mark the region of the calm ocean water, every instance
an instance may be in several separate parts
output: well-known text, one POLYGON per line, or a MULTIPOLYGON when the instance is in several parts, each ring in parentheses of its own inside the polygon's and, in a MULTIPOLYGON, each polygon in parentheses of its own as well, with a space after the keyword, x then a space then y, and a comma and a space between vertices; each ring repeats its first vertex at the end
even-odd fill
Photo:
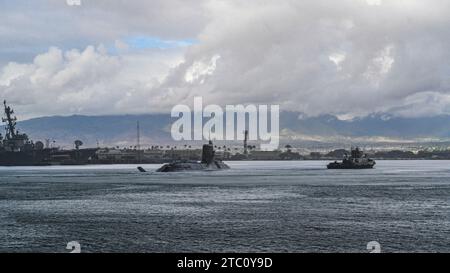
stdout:
POLYGON ((171 173, 154 173, 158 165, 142 165, 151 172, 138 173, 135 165, 50 167, 0 167, 0 252, 68 252, 66 246, 69 241, 79 241, 83 252, 368 252, 366 248, 368 241, 380 242, 382 252, 450 252, 450 161, 379 161, 374 170, 326 170, 326 162, 312 161, 284 162, 230 162, 231 170, 215 172, 171 173))

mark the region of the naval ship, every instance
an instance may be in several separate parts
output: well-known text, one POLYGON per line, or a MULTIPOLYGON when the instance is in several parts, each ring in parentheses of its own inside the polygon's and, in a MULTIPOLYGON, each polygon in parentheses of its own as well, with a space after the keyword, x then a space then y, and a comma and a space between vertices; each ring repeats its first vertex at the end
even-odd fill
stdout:
POLYGON ((376 163, 374 160, 367 157, 367 154, 365 154, 358 148, 353 149, 352 147, 351 152, 351 156, 349 157, 346 153, 342 162, 337 162, 337 161, 329 163, 327 166, 328 169, 366 169, 373 168, 376 163))
MULTIPOLYGON (((226 164, 220 160, 215 160, 215 154, 214 147, 212 141, 209 141, 209 143, 203 145, 202 152, 202 159, 200 162, 196 161, 181 161, 179 162, 167 163, 155 171, 159 172, 169 172, 192 171, 209 171, 229 169, 230 167, 226 164)), ((141 172, 144 171, 141 167, 137 167, 141 172)))
POLYGON ((5 126, 5 135, 0 134, 0 166, 28 166, 51 165, 76 165, 87 164, 95 155, 98 149, 80 149, 80 147, 83 143, 79 140, 75 141, 75 149, 71 150, 60 150, 59 148, 47 147, 40 141, 34 142, 28 138, 27 134, 21 133, 16 129, 16 124, 17 118, 13 116, 14 112, 12 108, 6 104, 4 100, 4 111, 5 117, 1 119, 5 126))

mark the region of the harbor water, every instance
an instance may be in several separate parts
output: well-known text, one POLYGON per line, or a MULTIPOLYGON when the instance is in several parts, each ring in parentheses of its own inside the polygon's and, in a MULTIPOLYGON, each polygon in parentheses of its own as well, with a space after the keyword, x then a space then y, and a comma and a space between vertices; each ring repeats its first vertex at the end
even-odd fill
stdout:
POLYGON ((382 252, 450 252, 450 161, 377 161, 376 169, 358 170, 327 170, 325 161, 237 161, 227 163, 232 169, 212 172, 154 173, 160 165, 142 165, 149 172, 141 173, 136 170, 137 165, 104 165, 33 167, 0 167, 0 252, 70 252, 66 248, 67 242, 78 241, 82 252, 368 252, 367 243, 373 241, 380 243, 382 252))

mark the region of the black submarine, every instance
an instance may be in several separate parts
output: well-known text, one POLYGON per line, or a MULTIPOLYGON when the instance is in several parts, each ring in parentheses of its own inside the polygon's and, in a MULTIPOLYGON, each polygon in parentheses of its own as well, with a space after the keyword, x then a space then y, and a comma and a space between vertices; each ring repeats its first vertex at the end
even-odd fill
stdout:
POLYGON ((369 169, 373 168, 376 163, 374 160, 367 157, 367 154, 365 154, 358 148, 353 149, 353 147, 351 150, 351 154, 350 158, 347 154, 345 154, 342 162, 337 162, 337 161, 329 163, 327 166, 328 169, 369 169))
MULTIPOLYGON (((202 150, 202 157, 201 161, 177 161, 170 163, 165 164, 155 171, 158 172, 171 172, 194 171, 213 171, 230 169, 230 167, 226 164, 220 160, 215 160, 215 154, 214 147, 212 141, 209 141, 208 144, 204 144, 202 150)), ((145 172, 145 170, 141 167, 137 167, 140 172, 145 172)))
POLYGON ((12 108, 6 104, 6 101, 3 101, 5 117, 1 120, 5 123, 5 127, 6 132, 4 137, 1 133, 0 136, 0 166, 29 166, 52 165, 76 165, 87 164, 95 155, 98 149, 80 149, 83 143, 79 140, 75 141, 75 149, 69 150, 60 150, 59 148, 47 147, 44 146, 43 142, 39 141, 34 142, 28 138, 28 134, 20 133, 16 128, 17 117, 13 116, 14 112, 12 108))

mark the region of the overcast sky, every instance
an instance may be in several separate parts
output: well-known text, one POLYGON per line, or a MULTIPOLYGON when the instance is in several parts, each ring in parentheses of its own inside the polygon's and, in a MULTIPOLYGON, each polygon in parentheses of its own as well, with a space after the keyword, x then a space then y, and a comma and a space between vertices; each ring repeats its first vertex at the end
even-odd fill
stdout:
POLYGON ((8 100, 22 117, 50 115, 88 114, 167 113, 177 103, 192 104, 194 96, 202 95, 206 104, 280 104, 281 109, 303 112, 308 115, 333 114, 346 118, 380 112, 406 116, 426 116, 450 113, 450 0, 434 0, 231 0, 81 0, 81 6, 68 6, 65 0, 41 0, 19 1, 0 0, 0 98, 8 100))

